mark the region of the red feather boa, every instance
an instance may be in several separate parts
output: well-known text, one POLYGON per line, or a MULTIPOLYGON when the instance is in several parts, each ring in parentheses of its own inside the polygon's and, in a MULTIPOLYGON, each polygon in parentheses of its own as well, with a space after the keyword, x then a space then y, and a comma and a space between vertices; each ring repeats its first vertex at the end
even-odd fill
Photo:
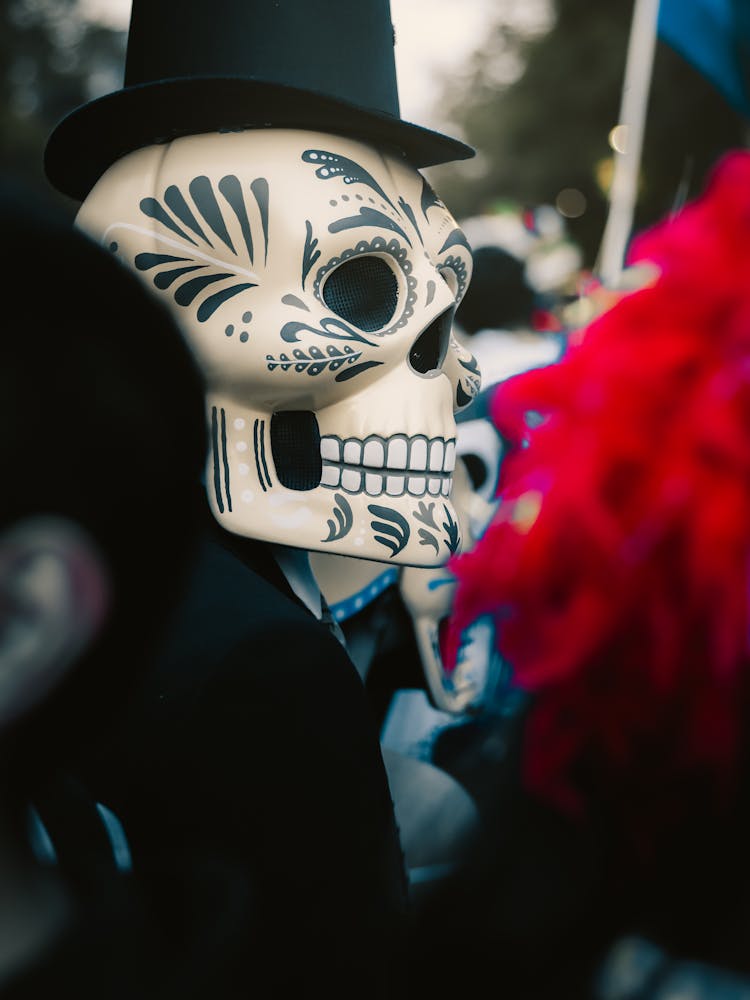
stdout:
POLYGON ((496 619, 498 649, 512 666, 517 684, 533 694, 524 747, 523 777, 529 790, 571 813, 584 814, 595 796, 600 807, 651 829, 680 817, 687 793, 718 808, 732 801, 747 727, 748 607, 750 544, 750 154, 738 150, 725 156, 715 167, 703 194, 673 217, 642 234, 633 243, 627 263, 654 262, 658 276, 651 285, 626 295, 589 325, 558 363, 521 374, 499 385, 493 397, 492 420, 513 445, 502 469, 497 516, 472 550, 450 561, 457 580, 451 635, 454 652, 461 629, 487 613, 496 619))

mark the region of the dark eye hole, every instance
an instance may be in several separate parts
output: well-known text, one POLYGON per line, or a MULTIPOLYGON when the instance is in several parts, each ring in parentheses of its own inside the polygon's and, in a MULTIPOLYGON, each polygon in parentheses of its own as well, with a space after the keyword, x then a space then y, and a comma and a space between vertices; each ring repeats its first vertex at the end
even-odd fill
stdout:
POLYGON ((470 453, 466 453, 461 455, 466 467, 473 488, 476 492, 484 485, 487 480, 489 472, 487 465, 482 457, 476 454, 470 453))
POLYGON ((364 331, 371 332, 379 329, 387 324, 395 313, 398 297, 398 279, 386 261, 376 256, 360 256, 343 263, 327 277, 322 293, 323 300, 334 313, 364 331))

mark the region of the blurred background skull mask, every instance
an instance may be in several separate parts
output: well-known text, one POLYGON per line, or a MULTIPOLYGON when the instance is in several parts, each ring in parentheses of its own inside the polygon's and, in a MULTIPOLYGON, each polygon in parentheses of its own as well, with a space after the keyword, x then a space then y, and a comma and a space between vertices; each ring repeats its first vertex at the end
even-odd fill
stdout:
POLYGON ((450 498, 456 439, 455 412, 468 405, 480 389, 476 360, 451 335, 452 316, 471 279, 471 252, 462 231, 419 172, 400 157, 351 139, 287 128, 182 136, 169 143, 144 147, 114 162, 84 201, 76 224, 100 240, 170 305, 206 376, 211 443, 206 482, 211 509, 222 527, 236 534, 304 548, 416 566, 440 566, 461 546, 459 520, 450 498))

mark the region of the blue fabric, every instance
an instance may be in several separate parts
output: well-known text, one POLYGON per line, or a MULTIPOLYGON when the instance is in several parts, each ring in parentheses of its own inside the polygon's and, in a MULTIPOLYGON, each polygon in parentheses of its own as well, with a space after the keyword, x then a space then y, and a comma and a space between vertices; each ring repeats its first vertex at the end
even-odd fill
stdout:
POLYGON ((661 0, 658 19, 658 36, 690 63, 716 87, 733 108, 750 119, 750 0, 661 0))
POLYGON ((397 582, 399 574, 396 568, 390 567, 359 591, 331 605, 330 610, 336 622, 344 621, 361 611, 383 592, 388 587, 397 582))

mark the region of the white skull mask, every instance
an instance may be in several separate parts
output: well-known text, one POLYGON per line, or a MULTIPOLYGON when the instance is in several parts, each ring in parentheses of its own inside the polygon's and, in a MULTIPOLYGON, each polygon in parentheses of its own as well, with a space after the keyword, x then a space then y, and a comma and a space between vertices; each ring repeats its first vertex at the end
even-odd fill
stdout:
POLYGON ((187 136, 132 152, 110 166, 81 207, 76 224, 109 247, 170 305, 205 374, 212 445, 205 483, 214 517, 229 532, 287 545, 414 566, 440 565, 461 546, 458 519, 450 499, 456 435, 454 412, 468 404, 480 388, 476 361, 451 337, 452 314, 470 279, 471 255, 462 231, 418 171, 399 158, 353 140, 307 131, 263 129, 187 136))

